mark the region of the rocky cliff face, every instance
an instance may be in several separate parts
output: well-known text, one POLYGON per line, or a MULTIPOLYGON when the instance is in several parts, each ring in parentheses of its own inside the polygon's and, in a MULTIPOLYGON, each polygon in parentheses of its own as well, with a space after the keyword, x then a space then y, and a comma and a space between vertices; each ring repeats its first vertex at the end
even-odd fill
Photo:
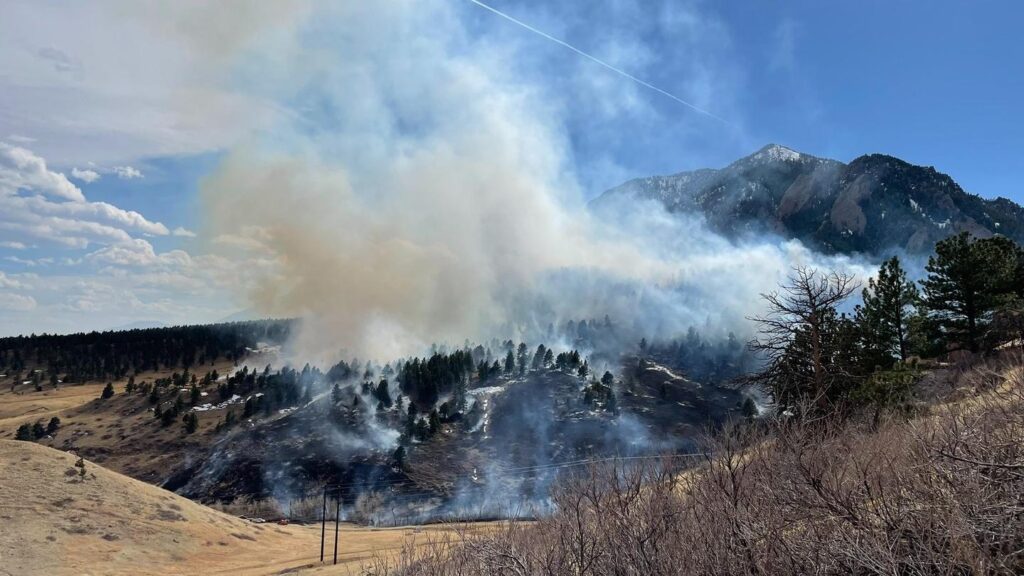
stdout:
POLYGON ((859 253, 879 256, 898 251, 916 254, 929 254, 936 241, 965 230, 980 237, 1002 234, 1024 243, 1024 208, 1005 198, 990 200, 965 192, 953 179, 931 167, 916 166, 890 156, 876 154, 861 156, 847 164, 806 154, 772 144, 721 169, 703 169, 672 175, 635 179, 602 194, 592 203, 596 207, 623 195, 659 201, 671 212, 692 212, 703 214, 713 229, 731 237, 770 233, 799 240, 825 253, 859 253))

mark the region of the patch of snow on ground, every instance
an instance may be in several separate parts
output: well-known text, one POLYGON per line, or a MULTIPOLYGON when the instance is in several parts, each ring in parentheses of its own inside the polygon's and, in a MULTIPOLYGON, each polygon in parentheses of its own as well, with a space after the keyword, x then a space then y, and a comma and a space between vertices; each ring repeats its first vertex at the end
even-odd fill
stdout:
POLYGON ((491 386, 469 390, 465 393, 470 396, 487 395, 491 395, 504 390, 506 387, 506 385, 500 385, 496 386, 491 386))
POLYGON ((659 364, 653 364, 646 367, 647 370, 661 372, 669 376, 674 379, 686 380, 685 378, 677 374, 668 368, 659 364))
POLYGON ((478 422, 469 430, 471 434, 482 431, 484 435, 484 439, 488 437, 488 431, 491 417, 490 408, 490 401, 492 396, 505 390, 507 384, 478 388, 467 391, 467 396, 473 397, 474 407, 477 402, 481 403, 481 409, 482 415, 478 422))
POLYGON ((229 399, 216 405, 209 403, 194 407, 190 410, 197 412, 202 412, 223 409, 231 405, 236 404, 242 401, 242 398, 236 394, 229 399))

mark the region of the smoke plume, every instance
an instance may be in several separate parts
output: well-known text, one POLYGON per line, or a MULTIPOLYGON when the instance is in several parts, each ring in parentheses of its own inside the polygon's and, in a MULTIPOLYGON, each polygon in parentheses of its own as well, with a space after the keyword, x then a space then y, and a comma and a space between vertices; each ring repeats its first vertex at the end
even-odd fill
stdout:
POLYGON ((226 256, 251 258, 267 271, 255 285, 242 287, 262 315, 303 317, 294 348, 309 359, 335 360, 340 353, 383 359, 421 353, 433 342, 458 343, 496 336, 527 337, 562 319, 609 315, 633 334, 672 335, 696 324, 724 331, 737 328, 759 306, 757 293, 771 289, 793 264, 814 264, 820 259, 797 243, 771 240, 736 245, 708 231, 700 220, 667 216, 659 206, 631 202, 595 216, 586 208, 560 107, 549 102, 544 89, 517 71, 517 47, 494 45, 468 32, 456 3, 430 0, 398 1, 345 3, 324 9, 293 30, 286 56, 250 53, 243 80, 281 103, 291 112, 265 136, 230 151, 203 187, 213 245, 226 256))

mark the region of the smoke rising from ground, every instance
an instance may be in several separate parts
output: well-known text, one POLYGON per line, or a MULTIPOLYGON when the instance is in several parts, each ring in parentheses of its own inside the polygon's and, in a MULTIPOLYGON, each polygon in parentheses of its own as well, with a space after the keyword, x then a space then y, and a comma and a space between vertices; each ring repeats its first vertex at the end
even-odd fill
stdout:
POLYGON ((608 314, 633 334, 671 336, 694 324, 737 330, 743 317, 758 310, 758 293, 771 289, 795 264, 816 264, 820 259, 795 242, 767 241, 737 246, 709 232, 699 220, 680 220, 651 205, 630 203, 593 215, 585 207, 558 107, 548 103, 543 86, 534 86, 516 72, 516 47, 496 47, 467 33, 456 7, 441 1, 347 3, 323 10, 297 30, 289 58, 262 58, 254 83, 294 111, 264 139, 232 150, 203 187, 215 247, 228 255, 243 253, 273 266, 255 286, 244 287, 259 313, 304 318, 294 348, 309 359, 335 360, 341 352, 382 359, 421 353, 432 343, 535 335, 553 322, 608 314))

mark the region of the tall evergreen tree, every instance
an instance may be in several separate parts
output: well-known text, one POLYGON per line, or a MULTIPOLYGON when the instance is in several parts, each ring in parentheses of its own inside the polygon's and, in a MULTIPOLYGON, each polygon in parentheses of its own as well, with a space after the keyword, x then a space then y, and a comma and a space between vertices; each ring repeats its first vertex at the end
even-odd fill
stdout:
POLYGON ((507 352, 504 363, 504 370, 507 375, 512 375, 514 371, 515 367, 515 362, 514 355, 511 349, 507 352))
POLYGON ((537 348, 532 360, 531 367, 536 370, 542 367, 544 359, 546 352, 546 348, 543 344, 539 344, 537 348))
POLYGON ((869 279, 868 285, 862 292, 863 303, 856 309, 856 318, 860 329, 865 355, 871 364, 891 365, 893 359, 906 360, 910 353, 909 342, 909 323, 919 296, 915 284, 908 277, 895 256, 883 263, 876 278, 869 279))
POLYGON ((195 412, 190 411, 183 417, 185 433, 190 434, 196 432, 198 425, 198 418, 195 412))
POLYGON ((921 282, 923 289, 923 302, 930 318, 937 324, 948 341, 959 348, 977 352, 981 350, 995 310, 1010 300, 1014 291, 1020 250, 1012 241, 1004 237, 971 240, 970 233, 965 232, 936 243, 936 254, 930 258, 926 269, 929 275, 921 282))

